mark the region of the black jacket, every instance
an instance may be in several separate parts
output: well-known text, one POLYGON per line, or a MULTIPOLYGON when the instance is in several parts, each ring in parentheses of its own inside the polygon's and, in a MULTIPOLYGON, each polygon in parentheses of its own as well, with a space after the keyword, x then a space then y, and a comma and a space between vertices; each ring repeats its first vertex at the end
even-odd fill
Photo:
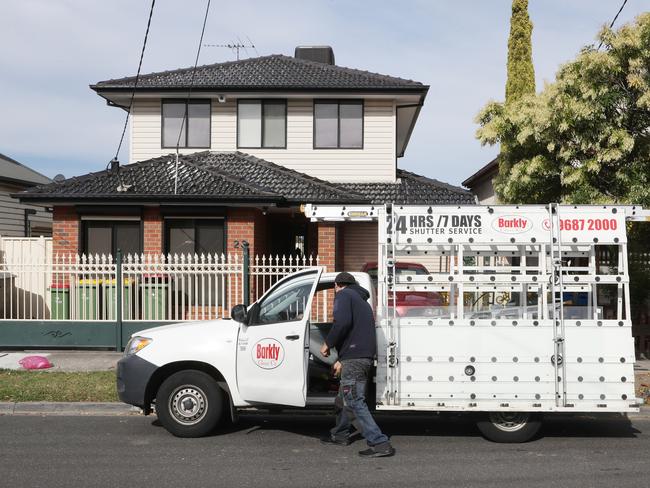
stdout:
POLYGON ((336 348, 340 360, 362 358, 374 358, 376 353, 376 336, 375 323, 372 309, 367 300, 370 295, 367 290, 358 285, 350 285, 336 294, 333 313, 334 323, 325 341, 330 348, 336 348))

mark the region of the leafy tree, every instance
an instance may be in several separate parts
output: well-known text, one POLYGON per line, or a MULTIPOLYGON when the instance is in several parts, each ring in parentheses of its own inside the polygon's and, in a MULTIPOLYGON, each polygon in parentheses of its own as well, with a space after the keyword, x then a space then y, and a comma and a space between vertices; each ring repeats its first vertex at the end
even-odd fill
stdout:
POLYGON ((575 59, 561 67, 554 83, 548 84, 540 94, 530 94, 508 103, 491 102, 476 116, 480 127, 476 135, 483 144, 501 144, 499 175, 495 181, 495 190, 501 202, 508 203, 544 203, 552 201, 571 203, 635 203, 650 207, 650 12, 639 16, 635 21, 616 30, 603 28, 597 37, 603 41, 604 50, 598 50, 592 46, 585 47, 575 59))
POLYGON ((520 99, 522 96, 535 93, 535 78, 532 57, 532 47, 531 38, 533 26, 528 14, 528 0, 513 0, 508 45, 508 59, 506 93, 506 103, 520 99))

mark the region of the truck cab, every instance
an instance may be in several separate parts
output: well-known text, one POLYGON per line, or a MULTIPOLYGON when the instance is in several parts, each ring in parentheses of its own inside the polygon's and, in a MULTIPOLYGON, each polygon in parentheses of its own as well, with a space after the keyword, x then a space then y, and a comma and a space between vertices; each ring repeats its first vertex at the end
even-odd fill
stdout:
MULTIPOLYGON (((172 434, 183 437, 197 437, 207 434, 221 422, 234 417, 238 408, 280 406, 302 407, 333 404, 338 382, 331 374, 331 367, 336 360, 336 352, 327 358, 320 355, 320 348, 332 324, 335 273, 323 273, 322 268, 312 268, 294 273, 280 280, 251 306, 238 305, 232 309, 231 319, 172 324, 141 331, 134 334, 126 348, 124 357, 118 362, 117 381, 118 393, 122 401, 142 408, 145 414, 151 413, 153 404, 161 422, 172 434)), ((369 304, 376 303, 371 277, 365 273, 352 273, 358 283, 370 293, 369 304)))

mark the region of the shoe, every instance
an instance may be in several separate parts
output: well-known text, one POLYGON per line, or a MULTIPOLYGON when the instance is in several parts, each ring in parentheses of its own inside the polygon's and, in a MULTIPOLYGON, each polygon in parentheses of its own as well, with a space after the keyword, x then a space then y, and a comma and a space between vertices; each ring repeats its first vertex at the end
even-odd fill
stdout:
POLYGON ((376 445, 362 451, 359 451, 359 456, 367 458, 388 457, 395 455, 395 450, 390 443, 386 442, 386 443, 376 445))
POLYGON ((321 444, 326 445, 328 445, 347 446, 351 444, 351 442, 349 438, 335 438, 331 436, 325 436, 320 439, 321 444))

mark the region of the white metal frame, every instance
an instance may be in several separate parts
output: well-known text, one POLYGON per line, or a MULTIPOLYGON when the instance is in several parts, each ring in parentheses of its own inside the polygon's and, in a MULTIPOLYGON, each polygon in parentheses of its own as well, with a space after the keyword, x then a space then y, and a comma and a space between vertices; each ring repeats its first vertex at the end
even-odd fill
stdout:
POLYGON ((631 331, 626 220, 650 220, 650 212, 634 206, 572 206, 554 204, 518 206, 406 206, 388 205, 380 207, 305 206, 305 214, 313 220, 379 220, 378 333, 377 400, 379 409, 451 410, 456 411, 514 411, 629 412, 638 410, 638 401, 634 396, 634 345, 631 331), (449 296, 449 306, 440 315, 397 317, 395 303, 397 291, 433 291, 449 296), (394 270, 398 260, 417 261, 418 254, 447 256, 450 263, 448 272, 400 277, 394 270), (483 291, 512 297, 519 293, 519 309, 494 306, 489 319, 476 314, 465 306, 466 297, 483 291), (616 248, 617 266, 607 274, 597 268, 596 246, 616 248), (604 288, 615 290, 612 306, 606 307, 614 316, 603 316, 604 305, 598 302, 604 288), (583 305, 566 306, 569 297, 583 305), (529 307, 529 295, 537 302, 529 307), (515 318, 504 316, 515 311, 515 318))

